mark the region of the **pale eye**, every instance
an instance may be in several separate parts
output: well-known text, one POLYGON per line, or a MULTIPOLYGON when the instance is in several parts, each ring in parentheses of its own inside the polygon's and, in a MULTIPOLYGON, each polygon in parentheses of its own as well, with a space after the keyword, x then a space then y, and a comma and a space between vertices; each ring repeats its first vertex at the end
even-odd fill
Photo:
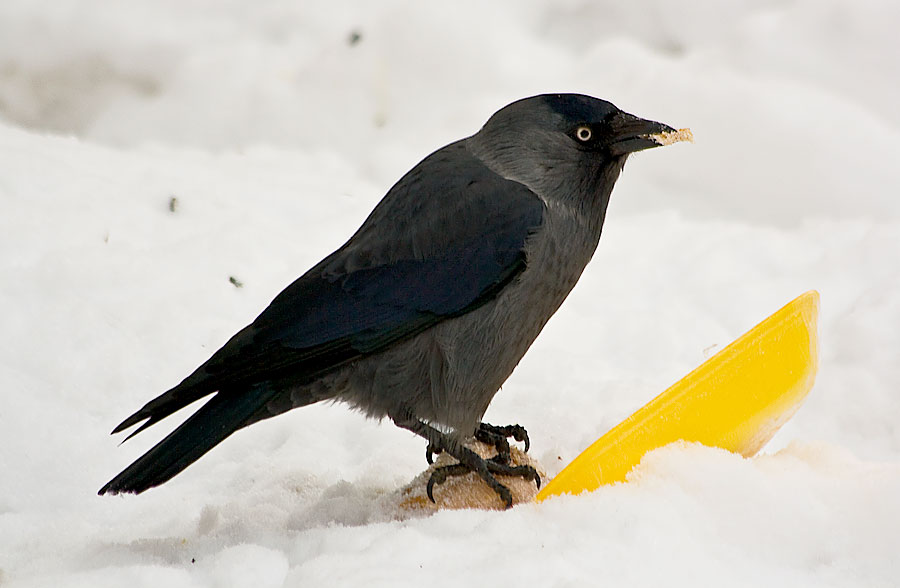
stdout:
POLYGON ((578 140, 584 142, 588 142, 592 136, 592 132, 590 128, 586 126, 580 126, 575 130, 575 135, 578 140))

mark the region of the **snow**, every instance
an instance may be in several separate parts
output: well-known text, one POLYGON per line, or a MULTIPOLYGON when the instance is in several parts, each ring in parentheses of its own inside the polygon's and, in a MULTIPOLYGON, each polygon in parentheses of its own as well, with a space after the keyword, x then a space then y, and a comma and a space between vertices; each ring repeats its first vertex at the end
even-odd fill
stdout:
POLYGON ((331 3, 10 0, 0 3, 0 241, 0 379, 4 396, 0 431, 0 586, 218 586, 575 585, 897 586, 900 497, 900 198, 900 53, 895 31, 900 8, 887 0, 788 0, 634 4, 580 0, 432 3, 335 1, 331 3), (678 444, 649 453, 627 483, 500 512, 458 511, 408 517, 391 508, 390 496, 425 468, 423 443, 410 434, 331 404, 299 410, 240 432, 167 484, 137 497, 98 497, 95 490, 178 423, 165 423, 119 447, 108 431, 140 405, 177 382, 261 310, 282 287, 347 239, 394 180, 432 150, 477 130, 493 111, 516 98, 547 91, 584 92, 609 99, 628 112, 693 130, 696 140, 632 157, 615 191, 599 251, 577 287, 490 406, 488 421, 527 425, 534 453, 552 476, 598 436, 754 324, 808 288, 822 292, 820 376, 806 403, 759 457, 747 460, 712 448, 678 444))

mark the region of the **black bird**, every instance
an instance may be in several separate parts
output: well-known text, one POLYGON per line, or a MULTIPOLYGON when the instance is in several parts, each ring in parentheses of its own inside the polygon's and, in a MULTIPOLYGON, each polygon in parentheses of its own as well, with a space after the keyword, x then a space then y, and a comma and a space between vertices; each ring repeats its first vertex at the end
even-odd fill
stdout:
POLYGON ((576 94, 546 94, 519 100, 496 112, 478 133, 435 151, 402 177, 379 203, 355 234, 341 247, 291 284, 252 322, 178 385, 151 401, 116 427, 113 434, 145 421, 132 436, 203 396, 214 396, 168 436, 103 487, 98 493, 141 492, 169 480, 235 431, 263 419, 326 399, 338 399, 374 418, 387 418, 427 440, 429 462, 433 451, 446 451, 461 463, 435 472, 428 489, 448 476, 474 469, 508 507, 511 493, 493 477, 497 473, 518 474, 541 482, 534 469, 509 465, 507 436, 529 443, 521 426, 495 427, 480 422, 491 400, 578 280, 598 244, 611 191, 629 153, 666 143, 672 127, 626 114, 607 101, 576 94), (499 456, 485 461, 461 443, 472 435, 497 445, 499 456))

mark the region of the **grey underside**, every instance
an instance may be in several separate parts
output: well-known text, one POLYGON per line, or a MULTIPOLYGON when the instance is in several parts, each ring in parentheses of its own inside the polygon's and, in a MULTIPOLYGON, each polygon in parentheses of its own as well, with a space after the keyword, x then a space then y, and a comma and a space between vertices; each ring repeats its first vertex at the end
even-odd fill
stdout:
MULTIPOLYGON (((328 399, 342 401, 372 417, 396 417, 410 413, 459 437, 471 435, 497 391, 512 372, 552 315, 557 310, 576 283, 597 247, 610 191, 624 162, 622 158, 596 171, 596 198, 585 208, 583 199, 546 198, 540 177, 524 179, 546 204, 542 224, 528 239, 526 245, 527 268, 491 302, 462 316, 448 319, 409 339, 386 350, 355 361, 324 375, 311 384, 296 387, 269 403, 263 419, 300 406, 328 399)), ((486 161, 491 168, 507 178, 518 170, 505 169, 503 162, 486 161)))

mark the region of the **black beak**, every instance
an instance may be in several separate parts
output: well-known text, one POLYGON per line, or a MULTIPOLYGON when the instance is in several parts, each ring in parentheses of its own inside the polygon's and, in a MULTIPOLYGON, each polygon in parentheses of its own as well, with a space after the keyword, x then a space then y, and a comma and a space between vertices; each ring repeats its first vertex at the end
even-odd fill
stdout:
POLYGON ((653 136, 663 133, 673 133, 677 130, 662 123, 643 119, 621 111, 610 120, 613 137, 609 144, 610 152, 614 155, 623 155, 666 144, 658 138, 653 136))

